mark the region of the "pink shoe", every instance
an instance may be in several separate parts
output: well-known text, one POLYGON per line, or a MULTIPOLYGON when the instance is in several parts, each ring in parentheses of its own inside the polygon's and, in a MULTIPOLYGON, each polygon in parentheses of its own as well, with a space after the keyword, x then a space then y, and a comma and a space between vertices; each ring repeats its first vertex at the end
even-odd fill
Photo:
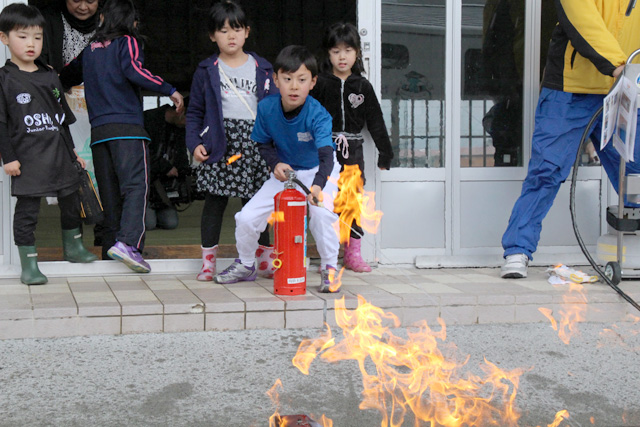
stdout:
POLYGON ((371 272, 371 267, 362 259, 361 254, 361 240, 359 239, 350 238, 349 242, 345 245, 344 249, 343 266, 355 272, 371 272))
POLYGON ((276 269, 273 265, 273 262, 277 257, 274 251, 273 245, 268 247, 260 245, 256 252, 256 263, 258 270, 258 275, 262 277, 269 278, 273 278, 274 273, 276 269))
POLYGON ((210 248, 206 248, 202 247, 202 258, 203 264, 200 272, 197 276, 197 281, 212 281, 213 277, 216 273, 216 260, 218 245, 213 246, 215 247, 210 248))

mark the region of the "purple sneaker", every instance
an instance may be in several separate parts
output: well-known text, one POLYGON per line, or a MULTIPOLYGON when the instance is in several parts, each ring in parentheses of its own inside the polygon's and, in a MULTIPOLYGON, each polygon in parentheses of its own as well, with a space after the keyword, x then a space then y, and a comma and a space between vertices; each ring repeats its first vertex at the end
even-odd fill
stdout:
POLYGON ((115 245, 110 248, 107 253, 111 258, 122 262, 132 270, 139 273, 149 273, 151 270, 150 266, 143 258, 141 254, 137 249, 122 242, 118 241, 115 245))
POLYGON ((257 273, 255 262, 252 267, 248 268, 241 263, 240 259, 236 259, 234 263, 233 263, 223 271, 214 277, 214 281, 219 284, 227 284, 236 283, 242 281, 256 281, 257 273))
POLYGON ((322 293, 336 293, 340 292, 340 286, 336 286, 336 287, 332 289, 333 282, 337 282, 337 273, 336 268, 328 264, 325 269, 321 271, 321 281, 318 291, 322 293))

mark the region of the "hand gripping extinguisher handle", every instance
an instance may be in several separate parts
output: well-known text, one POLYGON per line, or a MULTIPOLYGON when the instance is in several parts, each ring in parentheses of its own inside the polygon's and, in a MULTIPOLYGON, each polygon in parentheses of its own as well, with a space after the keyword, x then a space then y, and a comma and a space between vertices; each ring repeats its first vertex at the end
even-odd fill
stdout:
MULTIPOLYGON (((299 180, 298 180, 296 176, 295 171, 291 170, 286 171, 288 180, 286 184, 285 183, 285 188, 294 188, 293 183, 296 183, 307 195, 311 194, 310 190, 299 180)), ((320 207, 325 207, 320 200, 313 194, 312 197, 314 204, 320 207)))

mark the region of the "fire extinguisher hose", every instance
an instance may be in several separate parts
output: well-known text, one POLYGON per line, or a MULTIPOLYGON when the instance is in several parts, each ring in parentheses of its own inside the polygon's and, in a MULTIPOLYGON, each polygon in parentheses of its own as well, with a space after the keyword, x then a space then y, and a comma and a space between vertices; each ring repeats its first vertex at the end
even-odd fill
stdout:
POLYGON ((625 300, 635 308, 640 311, 640 305, 621 289, 609 279, 606 274, 602 271, 589 252, 582 238, 578 228, 576 216, 575 201, 575 196, 578 168, 582 151, 585 147, 593 125, 603 111, 603 107, 600 107, 594 114, 584 131, 573 167, 570 190, 570 210, 572 223, 575 236, 582 251, 585 256, 598 275, 603 279, 605 283, 613 289, 625 300))

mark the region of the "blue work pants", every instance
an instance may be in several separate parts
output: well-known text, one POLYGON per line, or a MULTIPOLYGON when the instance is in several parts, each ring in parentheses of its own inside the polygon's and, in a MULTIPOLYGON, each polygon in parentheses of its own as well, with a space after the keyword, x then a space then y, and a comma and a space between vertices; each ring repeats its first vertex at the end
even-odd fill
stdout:
MULTIPOLYGON (((532 152, 527 175, 523 183, 521 195, 514 205, 508 225, 502 239, 505 257, 514 254, 524 253, 531 259, 539 241, 543 220, 551 207, 561 184, 566 180, 574 163, 584 130, 594 114, 603 103, 604 95, 575 94, 544 88, 540 95, 535 116, 535 127, 532 142, 532 152)), ((611 141, 601 152, 600 146, 602 118, 601 114, 592 127, 590 135, 602 164, 614 188, 618 190, 618 175, 620 158, 611 141)), ((634 162, 626 164, 626 173, 640 173, 640 133, 636 131, 634 162)))

